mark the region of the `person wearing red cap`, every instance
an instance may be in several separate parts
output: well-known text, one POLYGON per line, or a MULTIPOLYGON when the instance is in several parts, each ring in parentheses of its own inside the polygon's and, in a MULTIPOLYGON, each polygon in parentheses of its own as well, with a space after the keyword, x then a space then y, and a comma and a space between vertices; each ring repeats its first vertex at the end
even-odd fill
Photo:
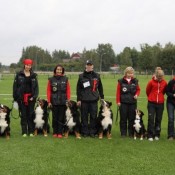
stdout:
POLYGON ((53 77, 49 78, 47 86, 47 94, 48 106, 52 108, 52 119, 53 137, 56 138, 62 138, 63 129, 65 118, 66 102, 70 100, 70 85, 68 79, 64 74, 64 69, 61 65, 57 65, 54 69, 54 73, 53 77))
POLYGON ((39 90, 38 85, 37 74, 33 72, 32 68, 33 62, 31 59, 25 59, 24 61, 23 59, 24 68, 16 74, 13 85, 13 95, 14 101, 17 101, 19 106, 19 109, 21 120, 22 136, 25 137, 29 134, 31 137, 33 136, 34 128, 33 116, 35 103, 38 96, 39 90))

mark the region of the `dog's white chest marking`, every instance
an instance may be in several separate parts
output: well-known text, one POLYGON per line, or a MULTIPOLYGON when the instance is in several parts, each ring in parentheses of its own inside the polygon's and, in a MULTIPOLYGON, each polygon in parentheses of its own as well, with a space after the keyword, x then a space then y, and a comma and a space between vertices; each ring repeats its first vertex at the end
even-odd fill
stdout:
POLYGON ((73 122, 73 118, 70 108, 67 108, 66 113, 66 117, 67 127, 68 125, 69 129, 72 129, 76 124, 77 123, 73 122))
POLYGON ((140 123, 140 119, 139 115, 136 115, 136 118, 134 122, 136 124, 133 125, 136 131, 139 133, 141 127, 140 123))
POLYGON ((102 116, 104 116, 104 119, 102 121, 102 125, 104 130, 108 128, 109 125, 112 125, 111 112, 109 108, 105 107, 102 111, 102 116))
POLYGON ((1 129, 0 132, 3 133, 4 133, 5 130, 8 125, 6 120, 5 120, 7 113, 1 112, 0 115, 0 125, 1 129))
POLYGON ((34 121, 35 125, 35 127, 39 129, 40 127, 42 129, 45 122, 44 121, 42 118, 43 118, 43 113, 44 113, 43 109, 39 106, 38 106, 35 111, 36 117, 34 121))

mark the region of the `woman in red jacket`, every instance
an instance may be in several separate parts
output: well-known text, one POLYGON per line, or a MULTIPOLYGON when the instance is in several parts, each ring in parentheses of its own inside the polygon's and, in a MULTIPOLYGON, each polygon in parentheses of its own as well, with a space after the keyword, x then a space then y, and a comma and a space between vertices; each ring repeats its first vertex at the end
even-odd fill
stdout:
POLYGON ((146 88, 146 92, 148 101, 148 107, 147 105, 148 113, 148 139, 149 141, 153 141, 153 137, 155 140, 159 140, 161 129, 161 125, 162 117, 164 109, 164 95, 166 90, 167 82, 163 79, 164 75, 164 74, 163 70, 157 70, 155 74, 155 76, 153 76, 152 80, 149 81, 146 88))
POLYGON ((131 67, 127 67, 124 72, 124 77, 118 80, 118 82, 116 92, 116 102, 118 106, 119 108, 120 106, 120 129, 121 135, 122 137, 126 137, 128 133, 129 137, 133 137, 134 132, 133 127, 135 116, 135 111, 137 107, 137 97, 139 96, 140 92, 140 88, 138 82, 139 81, 135 78, 134 77, 134 69, 131 67))
POLYGON ((54 70, 54 76, 50 78, 49 77, 47 88, 47 98, 49 107, 52 107, 52 118, 53 136, 55 138, 62 138, 63 127, 65 119, 66 101, 69 101, 70 99, 70 85, 67 77, 65 76, 64 75, 64 69, 61 65, 57 65, 54 70))

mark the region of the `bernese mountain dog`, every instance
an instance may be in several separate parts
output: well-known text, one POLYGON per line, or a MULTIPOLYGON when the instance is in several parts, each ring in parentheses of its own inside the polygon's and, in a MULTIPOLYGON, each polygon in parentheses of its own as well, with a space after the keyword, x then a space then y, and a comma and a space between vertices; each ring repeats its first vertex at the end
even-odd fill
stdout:
POLYGON ((47 135, 49 132, 50 127, 48 123, 48 117, 49 115, 48 110, 47 106, 48 108, 48 102, 46 100, 39 98, 37 100, 37 106, 35 110, 34 122, 35 126, 34 134, 35 136, 39 134, 39 133, 43 133, 44 136, 47 137, 47 135))
POLYGON ((7 140, 8 139, 10 138, 10 115, 11 109, 8 107, 2 104, 0 104, 0 136, 5 136, 7 140))
POLYGON ((64 130, 64 138, 68 138, 70 132, 73 132, 75 135, 77 139, 81 139, 80 132, 80 126, 81 128, 80 119, 80 113, 78 109, 77 103, 75 101, 71 100, 66 103, 65 119, 64 130))
POLYGON ((140 139, 141 140, 143 140, 144 136, 145 138, 146 131, 143 121, 142 116, 143 118, 144 113, 140 110, 136 109, 135 112, 135 118, 133 128, 134 126, 134 139, 136 140, 138 136, 140 139))
POLYGON ((113 102, 106 101, 102 99, 101 102, 101 104, 99 112, 97 119, 97 125, 98 135, 99 139, 102 139, 104 134, 106 135, 108 139, 111 139, 111 134, 113 119, 113 113, 111 109, 112 103, 113 102))

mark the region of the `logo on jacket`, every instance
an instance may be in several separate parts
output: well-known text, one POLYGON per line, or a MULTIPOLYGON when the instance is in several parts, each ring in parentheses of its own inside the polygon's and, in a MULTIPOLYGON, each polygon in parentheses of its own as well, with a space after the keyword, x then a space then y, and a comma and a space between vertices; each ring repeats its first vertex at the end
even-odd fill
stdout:
POLYGON ((127 88, 125 87, 123 87, 122 91, 125 92, 127 91, 127 88))

